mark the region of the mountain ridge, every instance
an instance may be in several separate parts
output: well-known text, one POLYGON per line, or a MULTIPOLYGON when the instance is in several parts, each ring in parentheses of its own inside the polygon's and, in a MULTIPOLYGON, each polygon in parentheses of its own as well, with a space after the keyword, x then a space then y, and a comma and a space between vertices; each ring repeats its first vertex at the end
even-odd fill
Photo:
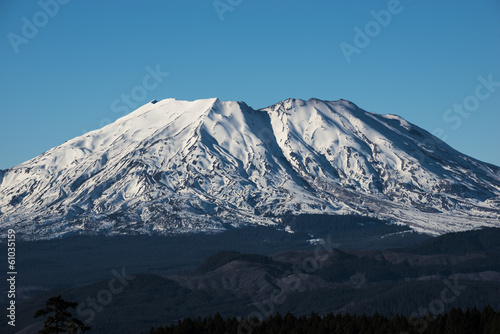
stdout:
MULTIPOLYGON (((30 275, 19 277, 31 289, 19 293, 16 305, 19 329, 37 322, 32 316, 52 296, 61 294, 64 298, 78 303, 82 321, 87 320, 92 307, 88 297, 95 298, 100 291, 109 289, 110 271, 115 270, 129 278, 123 293, 113 294, 113 302, 108 304, 103 312, 97 311, 92 321, 93 331, 110 332, 118 328, 121 333, 135 333, 147 331, 154 324, 176 323, 187 314, 195 317, 218 313, 226 316, 245 317, 256 312, 307 314, 332 312, 338 313, 402 315, 428 314, 428 309, 437 299, 445 303, 434 315, 455 307, 467 308, 490 306, 496 309, 500 306, 500 248, 491 249, 491 245, 499 245, 500 228, 489 228, 480 230, 448 234, 418 242, 414 246, 397 249, 338 249, 335 244, 325 244, 319 247, 270 249, 264 250, 262 239, 256 238, 250 241, 245 233, 229 237, 229 244, 218 242, 202 245, 205 236, 190 236, 199 242, 165 242, 166 238, 117 236, 100 238, 81 236, 59 240, 24 242, 19 247, 24 253, 20 260, 30 275), (40 258, 51 259, 55 270, 48 270, 40 258), (76 270, 60 270, 66 263, 78 263, 76 270), (446 296, 457 296, 453 300, 442 298, 443 289, 453 289, 446 296), (107 250, 105 257, 98 256, 107 250)), ((8 327, 6 323, 0 325, 0 330, 8 327)))
POLYGON ((76 233, 102 233, 107 234, 215 232, 230 226, 249 224, 280 225, 280 217, 289 214, 361 214, 406 224, 419 231, 433 234, 470 229, 480 226, 498 226, 500 214, 500 168, 477 160, 460 153, 426 131, 398 116, 370 113, 346 100, 333 101, 288 99, 255 111, 245 103, 213 98, 193 101, 169 99, 148 103, 111 124, 70 140, 26 162, 0 173, 0 229, 2 233, 11 225, 32 238, 47 238, 76 233))

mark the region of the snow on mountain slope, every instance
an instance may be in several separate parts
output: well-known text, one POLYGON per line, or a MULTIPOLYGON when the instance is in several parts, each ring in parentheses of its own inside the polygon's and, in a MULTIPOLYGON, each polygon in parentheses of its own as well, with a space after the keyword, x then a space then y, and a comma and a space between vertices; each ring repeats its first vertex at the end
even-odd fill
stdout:
POLYGON ((0 228, 2 232, 13 226, 29 238, 49 238, 72 233, 176 233, 219 230, 228 225, 257 224, 279 224, 281 215, 308 213, 343 214, 352 213, 370 215, 407 224, 418 230, 434 233, 468 229, 485 225, 500 225, 500 168, 476 160, 461 154, 427 132, 397 116, 370 113, 345 100, 330 102, 313 99, 307 101, 290 99, 261 110, 253 110, 244 103, 211 99, 190 102, 167 99, 154 104, 149 103, 103 128, 73 139, 31 160, 0 173, 0 228))

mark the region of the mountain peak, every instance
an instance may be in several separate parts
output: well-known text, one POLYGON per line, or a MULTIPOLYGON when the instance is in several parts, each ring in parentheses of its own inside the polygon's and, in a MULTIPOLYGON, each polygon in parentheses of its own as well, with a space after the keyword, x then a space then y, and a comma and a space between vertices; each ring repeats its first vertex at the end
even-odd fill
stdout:
POLYGON ((263 109, 254 110, 245 103, 212 98, 192 101, 166 99, 148 103, 111 124, 71 140, 19 166, 0 172, 0 229, 3 233, 10 225, 33 238, 50 238, 71 233, 180 233, 196 231, 217 231, 229 225, 260 224, 279 225, 283 216, 298 214, 353 214, 366 215, 406 224, 419 231, 436 234, 498 224, 500 216, 500 168, 480 162, 454 150, 427 132, 397 116, 367 112, 346 100, 335 101, 288 99, 263 109))

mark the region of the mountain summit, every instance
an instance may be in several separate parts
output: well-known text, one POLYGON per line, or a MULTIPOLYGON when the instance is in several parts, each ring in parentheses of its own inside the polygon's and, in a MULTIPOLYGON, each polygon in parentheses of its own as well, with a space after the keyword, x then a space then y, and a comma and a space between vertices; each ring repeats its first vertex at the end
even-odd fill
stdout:
POLYGON ((66 142, 25 163, 0 172, 0 231, 13 227, 28 238, 51 238, 72 233, 132 234, 139 233, 179 233, 197 231, 213 231, 245 224, 280 224, 282 216, 310 213, 325 214, 362 214, 406 224, 419 231, 437 234, 500 224, 500 168, 477 160, 460 153, 426 131, 394 115, 381 115, 365 111, 346 100, 333 101, 289 99, 256 111, 244 103, 214 99, 187 101, 165 99, 147 104, 109 125, 66 142))

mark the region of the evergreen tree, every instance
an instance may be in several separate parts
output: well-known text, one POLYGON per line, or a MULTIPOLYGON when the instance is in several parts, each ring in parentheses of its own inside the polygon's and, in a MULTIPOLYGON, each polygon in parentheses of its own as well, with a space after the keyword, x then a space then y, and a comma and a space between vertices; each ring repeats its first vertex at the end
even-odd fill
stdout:
POLYGON ((178 321, 177 325, 155 329, 151 329, 150 334, 215 334, 242 333, 265 334, 370 334, 402 333, 415 334, 441 334, 445 333, 462 334, 500 334, 500 313, 488 306, 481 313, 477 308, 467 309, 463 311, 459 308, 455 308, 444 314, 440 314, 435 317, 428 315, 411 320, 399 314, 389 317, 376 313, 372 315, 331 314, 321 315, 313 312, 309 317, 303 316, 297 317, 289 312, 283 316, 278 313, 260 321, 256 318, 247 319, 248 323, 257 325, 243 331, 237 330, 242 322, 247 322, 241 318, 229 318, 225 319, 218 313, 212 318, 191 320, 190 318, 178 321), (419 320, 426 323, 425 329, 419 325, 419 320))
POLYGON ((49 298, 46 302, 45 309, 41 309, 36 312, 34 317, 37 318, 43 316, 48 316, 44 323, 44 328, 38 332, 39 334, 64 333, 76 333, 79 331, 86 331, 90 330, 90 327, 85 325, 82 321, 74 318, 69 310, 76 307, 77 303, 73 302, 69 302, 62 299, 61 295, 49 298))

